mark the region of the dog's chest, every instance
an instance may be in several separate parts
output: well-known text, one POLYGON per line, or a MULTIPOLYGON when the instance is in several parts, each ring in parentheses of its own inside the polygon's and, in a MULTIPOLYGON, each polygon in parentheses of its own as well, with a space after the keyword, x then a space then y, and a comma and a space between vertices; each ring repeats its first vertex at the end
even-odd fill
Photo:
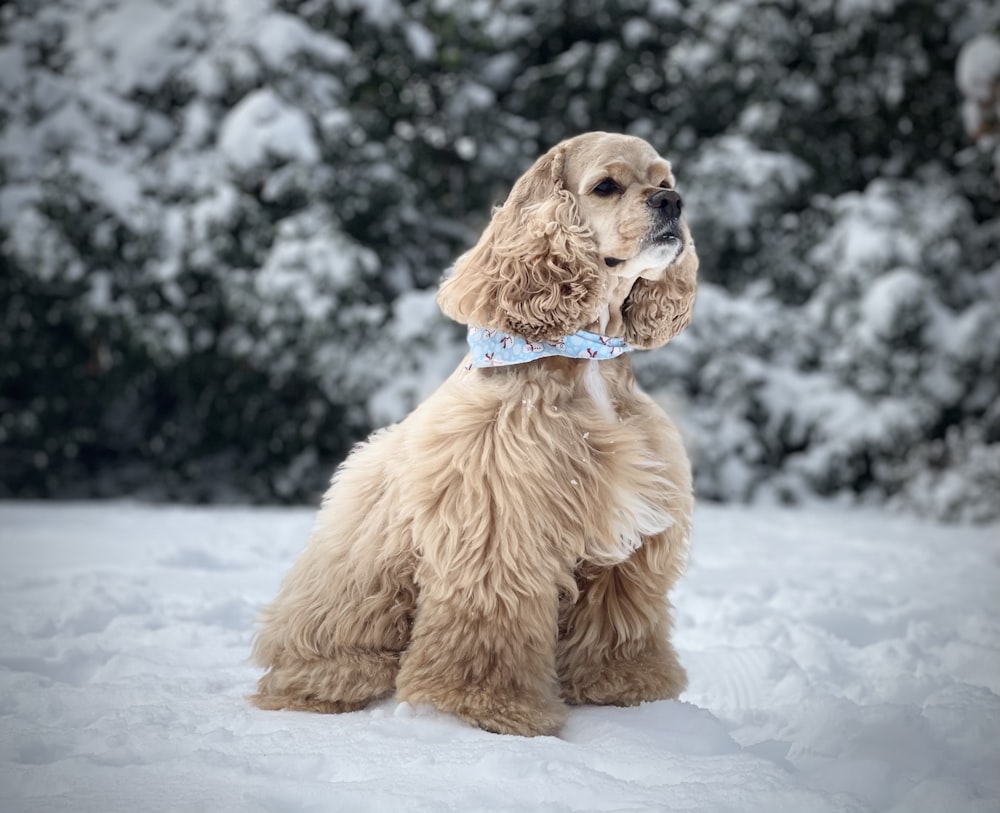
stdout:
MULTIPOLYGON (((612 421, 617 420, 617 414, 613 400, 606 381, 602 373, 601 361, 592 358, 588 363, 584 376, 585 389, 593 400, 600 414, 606 419, 612 421)), ((599 319, 600 330, 602 334, 606 331, 610 318, 610 307, 606 304, 602 307, 599 319)))
POLYGON ((609 421, 617 421, 617 414, 610 390, 602 374, 600 366, 602 362, 597 360, 587 361, 587 368, 584 374, 584 383, 585 389, 600 414, 609 421))
POLYGON ((665 498, 674 491, 661 461, 656 460, 644 438, 635 437, 636 425, 629 426, 628 416, 620 413, 622 401, 621 382, 602 373, 602 361, 589 361, 582 380, 586 394, 600 416, 600 425, 592 427, 599 433, 608 432, 607 438, 618 438, 617 450, 603 460, 608 469, 599 479, 606 492, 606 515, 610 522, 609 536, 599 536, 588 552, 588 558, 594 562, 623 561, 643 544, 644 539, 667 530, 674 522, 665 498))

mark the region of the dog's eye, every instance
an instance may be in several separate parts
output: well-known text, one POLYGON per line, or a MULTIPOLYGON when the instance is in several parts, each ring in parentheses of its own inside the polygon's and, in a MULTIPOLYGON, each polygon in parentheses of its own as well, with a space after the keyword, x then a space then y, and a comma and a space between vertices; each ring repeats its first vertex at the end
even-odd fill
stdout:
POLYGON ((671 185, 665 180, 660 182, 659 187, 665 189, 671 189, 671 185))
POLYGON ((605 197, 620 193, 622 190, 618 183, 610 178, 605 178, 593 188, 592 192, 598 196, 605 197))

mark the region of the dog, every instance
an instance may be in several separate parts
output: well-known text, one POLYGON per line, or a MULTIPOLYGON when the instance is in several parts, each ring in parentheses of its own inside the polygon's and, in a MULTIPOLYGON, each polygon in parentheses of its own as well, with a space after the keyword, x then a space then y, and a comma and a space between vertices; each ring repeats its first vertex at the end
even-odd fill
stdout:
POLYGON ((437 301, 444 314, 469 327, 470 353, 441 387, 400 423, 378 431, 354 449, 332 478, 308 545, 263 613, 252 656, 265 671, 251 700, 260 708, 346 713, 393 694, 412 704, 429 704, 491 732, 521 735, 555 735, 567 718, 569 704, 631 705, 679 696, 688 680, 670 639, 672 623, 668 594, 686 563, 694 500, 689 462, 677 427, 637 385, 628 353, 663 345, 690 323, 696 293, 698 260, 669 163, 637 137, 596 132, 564 140, 540 157, 514 186, 474 247, 459 258, 439 289, 437 301))

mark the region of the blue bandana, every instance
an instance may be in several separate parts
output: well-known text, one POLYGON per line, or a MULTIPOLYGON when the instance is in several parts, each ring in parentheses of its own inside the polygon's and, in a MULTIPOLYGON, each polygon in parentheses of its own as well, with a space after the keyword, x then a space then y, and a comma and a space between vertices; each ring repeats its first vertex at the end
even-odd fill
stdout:
POLYGON ((467 340, 470 348, 472 359, 470 367, 478 368, 515 365, 546 357, 559 356, 583 359, 612 359, 633 350, 622 338, 604 336, 581 330, 554 343, 544 342, 533 342, 489 328, 469 327, 467 340))

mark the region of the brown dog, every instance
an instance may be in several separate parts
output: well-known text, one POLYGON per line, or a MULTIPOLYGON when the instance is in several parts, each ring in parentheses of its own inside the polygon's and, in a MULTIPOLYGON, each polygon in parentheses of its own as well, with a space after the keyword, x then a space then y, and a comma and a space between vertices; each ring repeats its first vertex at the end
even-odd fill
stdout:
POLYGON ((542 156, 516 184, 474 248, 461 257, 437 296, 444 313, 469 326, 473 352, 432 396, 402 422, 376 433, 352 453, 333 478, 311 539, 264 615, 252 656, 266 671, 252 700, 262 708, 338 712, 354 710, 396 691, 401 701, 432 704, 490 731, 528 735, 555 733, 567 716, 566 704, 630 704, 679 696, 687 680, 671 643, 669 591, 685 565, 693 504, 689 462, 675 425, 638 387, 626 352, 661 346, 688 325, 694 303, 698 261, 669 165, 641 138, 592 132, 561 143, 542 156))

